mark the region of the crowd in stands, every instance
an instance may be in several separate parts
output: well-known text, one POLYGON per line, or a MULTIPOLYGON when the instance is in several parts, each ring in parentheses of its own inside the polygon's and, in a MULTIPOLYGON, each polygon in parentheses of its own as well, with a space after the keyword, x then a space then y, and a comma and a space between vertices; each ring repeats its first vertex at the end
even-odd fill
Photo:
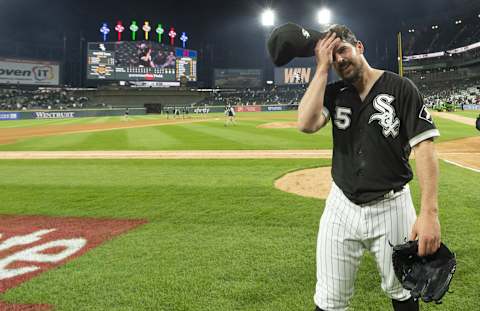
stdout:
MULTIPOLYGON (((34 109, 53 110, 92 108, 97 108, 89 102, 89 98, 76 96, 69 90, 62 88, 50 88, 24 89, 12 87, 0 87, 0 110, 30 110, 34 109)), ((307 85, 273 86, 262 88, 226 89, 215 89, 201 101, 196 103, 195 107, 214 106, 238 106, 261 105, 298 105, 306 90, 307 85)), ((425 99, 427 106, 431 107, 443 103, 454 104, 460 108, 466 104, 473 104, 480 105, 480 77, 473 79, 454 79, 434 84, 430 84, 425 81, 415 82, 425 99)))
POLYGON ((37 109, 48 110, 79 109, 85 108, 89 100, 87 97, 79 97, 74 95, 64 88, 48 88, 28 89, 24 89, 16 87, 0 87, 0 110, 24 110, 37 109))
POLYGON ((458 18, 454 20, 444 20, 438 24, 434 20, 422 21, 407 33, 403 32, 403 43, 404 55, 414 55, 438 52, 444 52, 441 56, 423 58, 405 61, 403 65, 405 75, 417 85, 423 95, 428 106, 434 108, 446 105, 463 109, 464 105, 480 105, 480 47, 472 46, 480 41, 480 16, 471 15, 468 17, 458 18), (459 49, 469 45, 469 49, 459 49))
POLYGON ((274 86, 267 88, 259 88, 253 89, 253 88, 230 90, 216 90, 214 91, 202 101, 198 104, 203 105, 205 104, 209 106, 227 106, 250 105, 267 105, 272 104, 295 105, 299 103, 306 89, 306 85, 300 85, 296 86, 274 86))
POLYGON ((448 83, 433 85, 419 85, 419 88, 424 97, 426 105, 430 107, 435 107, 442 104, 452 104, 460 109, 465 105, 473 104, 480 105, 480 79, 474 79, 470 80, 463 80, 451 81, 448 83))
MULTIPOLYGON (((280 104, 281 105, 298 105, 306 89, 306 85, 301 86, 275 87, 268 88, 227 90, 221 91, 217 90, 196 105, 219 106, 235 106, 280 104)), ((480 79, 460 80, 451 80, 442 84, 430 85, 422 83, 416 83, 425 99, 425 103, 430 107, 443 103, 455 104, 460 110, 462 105, 473 104, 480 105, 480 79)))

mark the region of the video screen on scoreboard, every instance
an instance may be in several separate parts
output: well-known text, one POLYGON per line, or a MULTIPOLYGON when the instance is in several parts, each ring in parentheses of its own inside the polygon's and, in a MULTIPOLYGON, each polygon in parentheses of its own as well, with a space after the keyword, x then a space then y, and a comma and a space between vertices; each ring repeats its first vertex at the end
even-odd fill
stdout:
POLYGON ((101 43, 89 43, 88 56, 87 79, 99 79, 133 81, 152 81, 167 82, 180 81, 184 75, 187 81, 197 81, 197 53, 196 51, 173 47, 154 42, 143 41, 131 42, 101 43))

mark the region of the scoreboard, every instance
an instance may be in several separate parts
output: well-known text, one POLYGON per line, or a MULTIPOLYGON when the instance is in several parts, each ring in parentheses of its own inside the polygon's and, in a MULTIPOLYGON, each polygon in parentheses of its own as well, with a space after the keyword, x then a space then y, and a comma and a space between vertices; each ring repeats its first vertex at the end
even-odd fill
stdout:
POLYGON ((97 50, 91 49, 89 44, 88 57, 88 63, 87 78, 90 79, 112 79, 114 74, 115 58, 115 53, 112 45, 107 48, 108 44, 99 44, 97 50))
POLYGON ((177 49, 176 54, 177 58, 176 65, 176 80, 179 81, 182 76, 186 77, 187 81, 197 81, 197 71, 196 73, 197 65, 197 60, 196 53, 197 52, 183 49, 177 49))
POLYGON ((144 41, 134 41, 132 42, 88 43, 87 79, 93 80, 144 81, 173 82, 178 82, 184 79, 187 81, 197 81, 197 51, 168 46, 154 42, 144 41))

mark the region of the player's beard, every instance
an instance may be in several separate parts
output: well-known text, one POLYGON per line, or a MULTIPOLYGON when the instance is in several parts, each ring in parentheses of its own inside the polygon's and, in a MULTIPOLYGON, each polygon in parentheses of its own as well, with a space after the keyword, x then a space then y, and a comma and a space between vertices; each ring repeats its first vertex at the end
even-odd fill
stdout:
POLYGON ((359 62, 358 65, 351 61, 347 61, 341 65, 337 71, 338 75, 342 78, 341 79, 350 84, 352 84, 356 82, 361 79, 363 71, 363 63, 359 62), (348 67, 350 67, 348 73, 343 71, 348 67))

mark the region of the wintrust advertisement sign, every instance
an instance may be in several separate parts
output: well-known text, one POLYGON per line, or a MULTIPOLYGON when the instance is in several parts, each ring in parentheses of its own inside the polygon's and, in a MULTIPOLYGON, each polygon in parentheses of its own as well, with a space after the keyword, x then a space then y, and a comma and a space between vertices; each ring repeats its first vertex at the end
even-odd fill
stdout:
POLYGON ((60 119, 71 118, 75 118, 75 112, 33 112, 32 115, 34 119, 60 119))
POLYGON ((0 84, 12 84, 35 85, 60 85, 60 67, 57 63, 34 61, 11 59, 4 59, 0 58, 0 84))

